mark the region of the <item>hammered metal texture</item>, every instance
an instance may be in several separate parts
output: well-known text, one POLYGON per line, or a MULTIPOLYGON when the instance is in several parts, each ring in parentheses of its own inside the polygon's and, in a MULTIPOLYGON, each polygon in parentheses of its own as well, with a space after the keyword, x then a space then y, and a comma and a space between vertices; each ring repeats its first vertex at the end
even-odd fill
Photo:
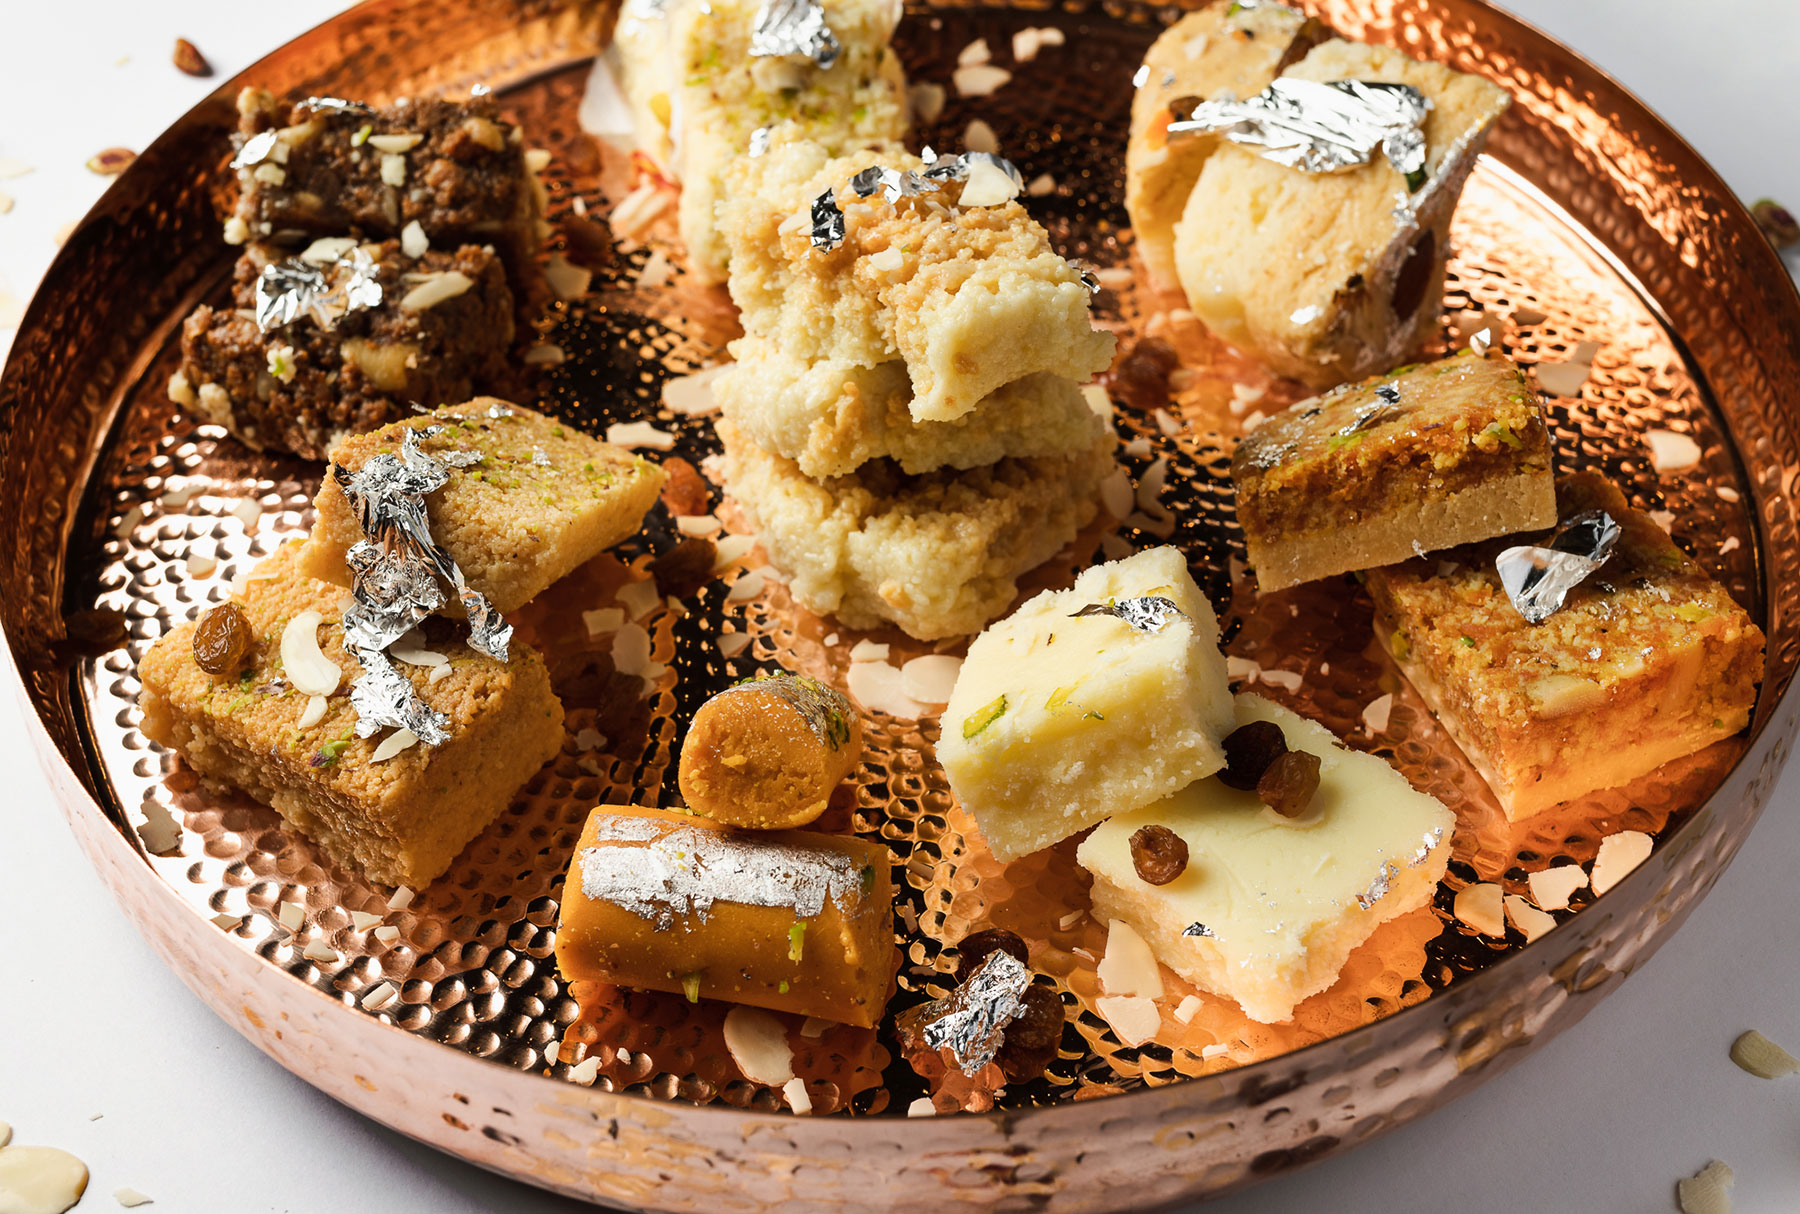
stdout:
MULTIPOLYGON (((1121 401, 1118 424, 1133 481, 1166 472, 1169 523, 1090 530, 1024 589, 1060 583, 1090 558, 1172 541, 1185 549, 1257 691, 1316 718, 1458 810, 1451 869, 1435 904, 1386 925, 1287 1026, 1257 1025, 1217 998, 1140 1050, 1124 1047, 1093 1009, 1103 937, 1068 845, 1004 866, 989 857, 935 764, 936 723, 865 713, 866 757, 829 821, 886 842, 894 854, 901 1007, 945 990, 957 939, 986 925, 1018 930, 1071 1015, 1060 1056, 1043 1079, 1001 1092, 957 1082, 938 1091, 937 1111, 990 1110, 987 1116, 900 1117, 926 1087, 889 1035, 839 1027, 798 1042, 815 1118, 787 1117, 777 1094, 737 1078, 718 1029, 724 1007, 650 994, 567 990, 550 960, 561 872, 590 805, 670 796, 682 723, 709 692, 756 669, 795 668, 843 686, 854 634, 795 606, 779 583, 735 601, 735 573, 645 621, 667 673, 648 695, 629 694, 579 619, 678 537, 660 508, 641 536, 579 572, 518 615, 521 632, 550 653, 570 707, 563 752, 442 878, 401 911, 248 799, 210 790, 137 731, 135 662, 156 636, 222 596, 248 564, 307 527, 318 466, 252 454, 163 399, 178 319, 197 298, 221 296, 227 262, 210 204, 233 81, 155 144, 75 235, 28 316, 0 391, 0 520, 22 538, 1 613, 76 831, 157 949, 221 1014, 291 1069, 393 1126, 484 1164, 580 1196, 663 1209, 945 1208, 1113 1209, 1218 1192, 1364 1139, 1495 1073, 1612 988, 1708 889, 1747 831, 1791 745, 1800 581, 1792 506, 1800 309, 1769 251, 1708 169, 1612 84, 1519 25, 1474 3, 1339 2, 1313 7, 1340 30, 1495 77, 1516 95, 1459 208, 1439 348, 1492 321, 1521 363, 1563 361, 1584 341, 1600 346, 1580 397, 1551 400, 1560 468, 1603 468, 1734 592, 1770 634, 1768 671, 1752 733, 1633 784, 1514 826, 1369 639, 1370 605, 1349 581, 1260 596, 1244 571, 1226 471, 1233 439, 1294 394, 1212 344, 1178 301, 1120 286, 1096 300, 1123 349, 1156 335, 1182 354, 1178 391, 1157 409, 1121 401), (1538 944, 1476 937, 1448 913, 1457 888, 1485 879, 1522 893, 1527 872, 1593 856, 1599 838, 1624 828, 1658 834, 1658 853, 1590 914, 1587 893, 1538 944), (99 607, 127 613, 128 647, 68 665, 62 616, 99 607), (1705 453, 1700 469, 1659 477, 1642 439, 1649 428, 1691 433, 1705 453), (602 1063, 592 1088, 567 1082, 571 1061, 591 1053, 602 1063), (1385 728, 1370 732, 1364 707, 1396 692, 1385 728), (375 914, 396 934, 354 927, 352 912, 375 914), (124 308, 115 278, 144 284, 124 308), (732 658, 718 640, 750 637, 732 658)), ((1050 11, 947 4, 910 13, 899 45, 913 79, 946 81, 962 46, 1051 22, 1069 32, 992 98, 954 99, 918 140, 955 149, 970 118, 987 120, 1028 180, 1049 172, 1058 188, 1031 204, 1063 252, 1103 267, 1133 264, 1119 181, 1130 72, 1169 11, 1122 4, 1050 11)), ((390 96, 488 79, 552 157, 551 216, 605 212, 627 184, 622 161, 598 156, 573 119, 601 19, 588 5, 370 4, 298 41, 245 75, 281 89, 390 96)), ((657 414, 661 382, 718 360, 736 322, 723 292, 637 281, 665 228, 620 248, 586 300, 558 307, 542 326, 572 357, 539 380, 542 405, 584 428, 652 416, 697 467, 717 448, 706 420, 657 414)), ((931 648, 885 633, 897 663, 931 648)))

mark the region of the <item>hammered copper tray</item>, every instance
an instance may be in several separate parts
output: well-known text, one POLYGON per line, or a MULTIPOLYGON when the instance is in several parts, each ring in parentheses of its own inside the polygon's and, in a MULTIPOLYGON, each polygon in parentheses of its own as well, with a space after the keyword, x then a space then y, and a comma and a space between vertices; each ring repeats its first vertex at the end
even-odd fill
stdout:
MULTIPOLYGON (((377 0, 308 33, 223 87, 146 150, 75 232, 32 304, 0 387, 0 526, 18 538, 0 609, 54 782, 77 834, 152 945, 221 1016, 291 1070, 386 1124, 472 1161, 575 1196, 656 1209, 990 1208, 1113 1209, 1213 1194, 1352 1145, 1463 1093, 1581 1016, 1663 940, 1723 870, 1768 796, 1797 726, 1783 695, 1795 669, 1800 586, 1791 481, 1800 461, 1800 300, 1741 207, 1690 149, 1591 65, 1475 0, 1333 0, 1308 6, 1342 32, 1493 77, 1515 95, 1459 209, 1439 348, 1491 320, 1522 363, 1558 362, 1589 340, 1600 347, 1580 396, 1551 399, 1560 468, 1604 468, 1731 589, 1769 633, 1768 665, 1750 733, 1635 784, 1509 828, 1480 781, 1369 642, 1369 603, 1346 582, 1257 597, 1229 506, 1228 449, 1247 421, 1293 396, 1211 345, 1178 303, 1117 285, 1096 300, 1125 349, 1149 330, 1176 344, 1189 370, 1161 416, 1123 402, 1118 422, 1134 481, 1166 459, 1168 521, 1090 531, 1035 581, 1048 585, 1104 551, 1180 543, 1225 620, 1230 652, 1267 672, 1250 683, 1380 755, 1459 811, 1453 861, 1436 905, 1388 924, 1288 1026, 1255 1026, 1218 999, 1141 1050, 1124 1047, 1092 1009, 1101 931, 1067 846, 1003 867, 988 857, 932 760, 937 722, 866 714, 868 754, 836 819, 892 847, 902 961, 896 1009, 945 990, 946 948, 980 925, 1018 929, 1070 1010, 1061 1054, 1044 1078, 989 1098, 957 1088, 938 1094, 936 1118, 904 1115, 926 1088, 887 1034, 836 1028, 797 1043, 815 1115, 787 1115, 777 1094, 739 1079, 719 1040, 720 1006, 638 994, 577 1008, 550 961, 561 871, 588 806, 670 795, 681 723, 708 692, 753 670, 787 665, 842 683, 855 634, 796 608, 778 584, 734 601, 729 576, 653 622, 654 657, 671 668, 649 697, 622 696, 577 616, 675 539, 667 516, 521 614, 521 630, 575 668, 565 751, 444 877, 401 912, 248 800, 214 796, 137 731, 135 660, 160 632, 222 596, 247 563, 305 528, 319 467, 249 452, 163 399, 179 320, 198 299, 221 297, 230 259, 215 215, 231 100, 240 84, 379 99, 487 82, 551 153, 552 216, 566 217, 577 197, 602 216, 627 175, 578 131, 573 116, 608 14, 578 0, 377 0), (1656 833, 1654 857, 1594 906, 1587 894, 1537 943, 1479 937, 1448 913, 1456 889, 1484 879, 1523 893, 1525 874, 1563 857, 1590 861, 1600 837, 1625 828, 1656 833), (128 613, 129 647, 83 657, 64 622, 98 608, 128 613), (1659 476, 1642 441, 1652 427, 1692 434, 1705 452, 1699 469, 1659 476), (353 929, 350 911, 382 913, 396 941, 353 929), (567 1078, 580 1055, 603 1062, 592 1087, 567 1078), (377 1010, 366 996, 384 980, 399 994, 377 1010), (297 931, 278 926, 285 903, 304 912, 297 931), (1394 691, 1386 723, 1363 710, 1394 691), (751 638, 727 658, 722 633, 751 638)), ((966 5, 946 2, 910 12, 898 45, 914 79, 946 81, 960 49, 978 35, 1002 49, 1021 26, 1055 24, 1068 32, 990 99, 956 99, 918 139, 954 149, 971 117, 987 120, 1028 180, 1049 172, 1057 189, 1031 203, 1065 253, 1104 268, 1133 264, 1120 190, 1131 71, 1170 11, 1140 4, 966 5)), ((656 413, 662 380, 717 360, 735 321, 722 292, 638 281, 650 249, 623 245, 589 297, 546 318, 545 331, 572 356, 538 383, 544 406, 587 428, 656 413)), ((659 416, 695 464, 716 448, 707 420, 659 416)), ((895 661, 926 650, 894 634, 895 661)))

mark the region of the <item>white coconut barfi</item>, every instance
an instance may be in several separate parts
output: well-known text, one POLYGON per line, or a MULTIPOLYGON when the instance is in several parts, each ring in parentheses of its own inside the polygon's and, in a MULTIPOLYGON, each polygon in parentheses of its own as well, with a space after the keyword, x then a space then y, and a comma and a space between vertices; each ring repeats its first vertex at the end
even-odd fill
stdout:
POLYGON ((1256 696, 1238 695, 1234 706, 1238 726, 1263 721, 1278 725, 1289 749, 1311 753, 1319 760, 1317 789, 1298 817, 1282 817, 1253 792, 1228 787, 1218 775, 1199 781, 1154 804, 1109 819, 1080 844, 1077 861, 1093 875, 1092 901, 1095 918, 1124 921, 1140 934, 1163 964, 1204 991, 1235 1000, 1249 1018, 1267 1024, 1289 1020, 1300 1001, 1332 986, 1350 954, 1380 923, 1428 904, 1447 867, 1454 814, 1436 799, 1414 790, 1404 777, 1377 756, 1347 750, 1325 728, 1256 696), (1145 826, 1163 826, 1186 843, 1186 868, 1164 885, 1141 880, 1133 859, 1131 837, 1145 826))
POLYGON ((943 718, 938 754, 954 791, 978 824, 994 856, 1005 861, 1039 850, 1113 815, 1143 806, 1218 770, 1225 762, 1221 741, 1234 725, 1215 612, 1193 582, 1180 550, 1162 547, 1089 569, 1067 590, 1041 593, 973 641, 943 718))

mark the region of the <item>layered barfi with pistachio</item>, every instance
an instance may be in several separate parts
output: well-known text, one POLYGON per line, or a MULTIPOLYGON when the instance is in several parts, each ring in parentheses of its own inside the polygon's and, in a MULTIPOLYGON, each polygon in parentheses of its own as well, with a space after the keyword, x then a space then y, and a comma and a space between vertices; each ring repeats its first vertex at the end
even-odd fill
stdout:
POLYGON ((1003 386, 1042 372, 1080 383, 1111 364, 1114 336, 1094 328, 1089 317, 1089 290, 1079 269, 1054 251, 1044 230, 1016 199, 1022 187, 1010 164, 973 154, 928 165, 893 146, 837 157, 822 143, 776 139, 762 156, 735 161, 728 170, 718 221, 731 250, 730 290, 746 332, 804 366, 829 361, 872 368, 897 360, 904 363, 913 393, 908 409, 914 421, 951 421, 970 413, 1003 386))
POLYGON ((765 338, 746 337, 731 344, 736 363, 712 387, 722 414, 762 448, 794 461, 808 477, 827 478, 850 474, 872 460, 891 459, 910 475, 946 468, 974 468, 1006 459, 1064 455, 1093 448, 1106 425, 1073 381, 1042 371, 998 387, 968 413, 951 421, 918 421, 911 416, 912 387, 904 362, 897 359, 870 366, 838 359, 799 361, 765 338))
POLYGON ((501 264, 490 248, 466 245, 409 256, 395 240, 365 244, 347 236, 316 239, 295 254, 263 242, 249 245, 236 264, 231 308, 199 307, 182 325, 182 364, 168 386, 172 400, 201 419, 224 426, 251 448, 287 451, 320 460, 340 436, 373 430, 408 414, 410 408, 459 401, 504 382, 514 327, 514 300, 501 264))
POLYGON ((1316 785, 1292 817, 1282 814, 1252 790, 1229 786, 1223 773, 1198 781, 1155 803, 1109 818, 1080 844, 1076 859, 1094 878, 1091 894, 1095 919, 1126 922, 1147 942, 1159 961, 1200 989, 1236 1001, 1249 1018, 1266 1024, 1287 1021, 1300 1001, 1332 986, 1351 952, 1382 922, 1429 904, 1447 866, 1455 815, 1440 802, 1418 791, 1379 757, 1346 750, 1326 728, 1252 694, 1235 697, 1234 718, 1239 728, 1261 721, 1277 725, 1286 749, 1316 758, 1316 785), (1176 873, 1152 870, 1134 858, 1133 836, 1150 827, 1160 827, 1185 843, 1185 862, 1176 873))
POLYGON ((317 237, 356 233, 373 238, 405 238, 413 245, 449 249, 465 244, 493 246, 516 276, 532 269, 542 235, 542 189, 530 166, 522 130, 502 117, 494 98, 484 95, 459 100, 413 99, 380 108, 326 96, 288 103, 258 88, 245 88, 238 97, 239 126, 234 141, 239 197, 226 234, 232 244, 261 239, 300 244, 317 237))
POLYGON ((755 829, 783 829, 807 825, 823 814, 835 789, 858 764, 862 751, 860 716, 847 696, 809 676, 784 673, 746 679, 709 698, 695 713, 682 744, 678 773, 679 787, 690 811, 720 824, 755 829))
POLYGON ((1049 846, 1110 816, 1145 805, 1217 770, 1225 764, 1222 740, 1232 727, 1231 699, 1214 610, 1196 586, 1179 549, 1160 547, 1084 571, 1069 590, 1043 592, 975 638, 944 713, 938 755, 954 792, 978 824, 994 856, 1007 861, 1049 846))
POLYGON ((1196 132, 1169 138, 1170 121, 1186 117, 1196 103, 1221 97, 1246 98, 1261 92, 1273 78, 1329 35, 1321 23, 1272 0, 1250 5, 1217 0, 1165 28, 1146 53, 1133 101, 1126 164, 1125 202, 1140 254, 1156 288, 1179 289, 1174 257, 1174 224, 1180 219, 1204 161, 1220 139, 1217 134, 1196 132))
POLYGON ((1240 443, 1231 462, 1237 514, 1262 590, 1273 590, 1345 572, 1367 569, 1468 542, 1554 524, 1556 515, 1549 435, 1538 396, 1521 369, 1501 355, 1464 352, 1438 361, 1407 367, 1303 401, 1263 423, 1240 443))
POLYGON ((663 470, 631 451, 608 445, 552 418, 491 398, 479 398, 410 417, 373 433, 346 439, 330 449, 331 466, 315 499, 316 521, 300 559, 307 574, 347 587, 353 582, 347 552, 365 537, 353 506, 339 482, 337 470, 353 474, 378 455, 398 453, 406 430, 419 433, 418 448, 429 457, 454 455, 445 484, 425 500, 430 533, 460 568, 468 584, 502 613, 510 612, 609 547, 636 533, 664 484, 663 470))
POLYGON ((972 634, 1006 610, 1017 594, 1017 579, 1061 550, 1098 511, 1098 485, 1114 469, 1110 434, 1074 456, 1006 460, 976 469, 905 477, 887 460, 868 464, 852 475, 820 481, 805 477, 793 462, 760 449, 729 421, 719 420, 725 485, 751 520, 773 563, 786 575, 792 595, 810 611, 832 615, 851 628, 875 628, 891 622, 918 639, 972 634))
POLYGON ((798 0, 780 5, 754 0, 670 0, 666 5, 631 4, 623 12, 616 32, 621 89, 633 109, 641 147, 682 183, 677 220, 693 272, 704 282, 723 282, 730 253, 714 221, 726 165, 751 150, 752 136, 779 125, 836 153, 905 136, 908 125, 906 85, 899 59, 889 44, 902 9, 886 0, 798 0))
POLYGON ((868 1028, 880 1022, 896 967, 890 861, 886 847, 859 838, 798 831, 751 833, 719 829, 683 813, 605 804, 592 811, 576 847, 563 889, 556 944, 557 965, 566 982, 594 981, 745 1004, 868 1028))
POLYGON ((411 665, 396 653, 397 668, 419 698, 448 718, 449 740, 432 747, 399 735, 359 737, 349 691, 361 668, 344 644, 344 590, 301 573, 296 545, 287 545, 251 571, 242 593, 212 611, 232 614, 183 624, 158 640, 140 662, 142 729, 151 740, 176 750, 201 777, 228 784, 273 807, 293 829, 315 841, 336 861, 379 882, 420 888, 442 874, 460 851, 507 807, 516 793, 561 748, 563 713, 540 655, 515 639, 505 663, 470 649, 451 625, 428 625, 411 665), (314 687, 320 665, 338 674, 328 694, 303 692, 296 683, 314 687))
POLYGON ((1557 482, 1558 517, 1565 522, 1595 509, 1611 516, 1621 530, 1612 554, 1539 623, 1528 623, 1503 586, 1495 561, 1507 547, 1545 545, 1543 532, 1511 537, 1370 571, 1367 584, 1376 604, 1376 636, 1490 787, 1510 819, 1518 820, 1594 791, 1619 786, 1746 727, 1763 670, 1763 634, 1743 609, 1647 515, 1630 507, 1616 486, 1593 474, 1576 474, 1557 482))
POLYGON ((1488 132, 1510 99, 1502 89, 1483 79, 1410 58, 1394 49, 1331 39, 1288 68, 1248 107, 1210 102, 1168 132, 1179 139, 1190 124, 1227 134, 1206 158, 1175 230, 1175 261, 1189 305, 1212 332, 1276 372, 1321 389, 1402 363, 1433 328, 1442 291, 1451 215, 1488 132), (1317 138, 1320 126, 1350 132, 1343 138, 1317 138), (1346 144, 1368 157, 1345 165, 1346 144), (1271 157, 1294 159, 1302 149, 1307 155, 1296 168, 1271 157), (1295 115, 1306 130, 1296 138, 1290 128, 1295 115), (1252 146, 1233 142, 1234 135, 1262 141, 1252 146), (1422 146, 1401 132, 1416 131, 1422 146))

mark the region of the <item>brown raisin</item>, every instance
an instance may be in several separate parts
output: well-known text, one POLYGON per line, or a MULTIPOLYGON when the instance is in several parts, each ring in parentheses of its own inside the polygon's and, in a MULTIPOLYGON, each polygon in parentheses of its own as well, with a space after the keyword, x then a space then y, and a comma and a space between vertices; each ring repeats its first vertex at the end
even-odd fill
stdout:
POLYGON ((1021 994, 1022 1011, 1004 1027, 1002 1043, 994 1057, 1009 1082, 1022 1082, 1038 1077, 1055 1060, 1065 1025, 1065 1013, 1062 1000, 1052 988, 1033 984, 1021 994))
POLYGON ((213 68, 196 46, 190 41, 184 38, 176 38, 172 59, 174 66, 187 75, 195 77, 210 77, 213 73, 213 68))
POLYGON ((610 228, 596 217, 569 215, 562 220, 561 229, 565 238, 569 260, 590 270, 598 271, 606 269, 612 264, 615 248, 610 228))
POLYGON ((1287 818, 1295 818, 1304 813, 1310 805, 1319 785, 1320 760, 1317 755, 1305 751, 1291 750, 1275 759, 1266 769, 1256 787, 1257 796, 1275 812, 1287 818))
POLYGON ((1149 411, 1167 404, 1170 398, 1169 378, 1180 365, 1179 355, 1172 345, 1159 338, 1145 338, 1138 341, 1122 358, 1111 373, 1111 385, 1115 396, 1142 411, 1149 411))
POLYGON ((707 483, 690 462, 677 457, 666 459, 660 464, 667 478, 660 494, 664 505, 673 516, 694 516, 709 513, 710 497, 707 483))
POLYGON ((655 557, 647 567, 662 594, 684 597, 693 593, 711 579, 716 558, 716 548, 712 541, 701 537, 685 537, 672 549, 655 557))
POLYGON ((1139 878, 1151 885, 1162 886, 1172 882, 1184 872, 1189 860, 1188 844, 1179 835, 1163 825, 1148 825, 1134 832, 1129 841, 1133 864, 1139 878))
POLYGON ((254 642, 253 630, 242 609, 234 602, 227 601, 207 611, 200 619, 193 638, 193 651, 196 664, 210 676, 235 676, 242 670, 254 642))
POLYGON ((1269 721, 1255 721, 1240 727, 1225 738, 1223 745, 1227 767, 1218 773, 1219 778, 1226 786, 1245 791, 1255 790, 1263 774, 1274 760, 1287 752, 1285 738, 1279 726, 1269 721))
POLYGON ((966 936, 958 945, 959 959, 955 976, 958 983, 965 982, 991 954, 997 951, 1006 951, 1023 965, 1028 964, 1029 958, 1027 947, 1021 938, 1013 932, 1002 929, 985 929, 966 936))

